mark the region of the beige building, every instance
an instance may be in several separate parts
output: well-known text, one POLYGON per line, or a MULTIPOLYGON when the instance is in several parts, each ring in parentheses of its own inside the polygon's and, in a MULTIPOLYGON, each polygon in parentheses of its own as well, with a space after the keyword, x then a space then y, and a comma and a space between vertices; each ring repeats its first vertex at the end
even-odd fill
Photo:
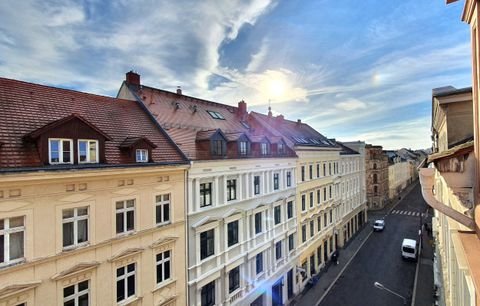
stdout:
POLYGON ((168 137, 135 102, 94 95, 0 78, 0 158, 0 305, 186 305, 185 256, 185 175, 188 163, 185 157, 168 137))
POLYGON ((389 199, 393 200, 393 199, 397 197, 399 193, 403 190, 413 181, 411 167, 412 169, 412 164, 409 162, 402 159, 398 157, 394 157, 389 163, 388 170, 389 194, 389 199))
POLYGON ((440 305, 477 305, 478 294, 471 268, 468 261, 469 241, 477 236, 468 234, 473 228, 473 190, 475 178, 475 159, 473 149, 473 129, 471 88, 457 89, 450 87, 433 89, 432 102, 432 125, 433 153, 428 158, 429 168, 421 170, 421 180, 424 197, 428 204, 436 209, 432 221, 435 243, 434 277, 440 298, 440 305))

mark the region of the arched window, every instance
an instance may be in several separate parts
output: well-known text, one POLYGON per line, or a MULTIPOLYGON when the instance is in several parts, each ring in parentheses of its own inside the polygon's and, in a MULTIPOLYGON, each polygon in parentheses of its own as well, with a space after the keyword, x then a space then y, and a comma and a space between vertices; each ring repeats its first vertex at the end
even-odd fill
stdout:
POLYGON ((377 174, 375 174, 377 173, 373 174, 373 183, 376 184, 377 182, 377 174))
POLYGON ((378 186, 374 186, 374 194, 377 195, 378 193, 378 186))
POLYGON ((375 162, 373 165, 373 169, 377 169, 377 164, 375 162))

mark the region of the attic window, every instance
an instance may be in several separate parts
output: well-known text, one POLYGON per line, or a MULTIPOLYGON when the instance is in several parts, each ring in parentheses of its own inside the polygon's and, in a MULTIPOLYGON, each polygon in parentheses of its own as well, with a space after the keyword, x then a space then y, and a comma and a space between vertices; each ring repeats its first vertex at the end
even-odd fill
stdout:
POLYGON ((73 159, 73 152, 72 147, 73 143, 72 139, 49 139, 49 164, 60 164, 64 163, 68 164, 72 163, 73 159))
POLYGON ((137 149, 136 152, 136 162, 140 163, 144 163, 148 162, 148 150, 146 149, 137 149))
POLYGON ((221 113, 215 111, 211 111, 207 110, 207 111, 210 115, 212 118, 216 119, 225 120, 225 119, 222 114, 219 114, 221 113))
POLYGON ((246 122, 242 121, 241 120, 241 124, 247 129, 250 129, 251 128, 246 122))
POLYGON ((284 143, 279 143, 278 146, 278 154, 281 155, 285 154, 285 147, 284 143))

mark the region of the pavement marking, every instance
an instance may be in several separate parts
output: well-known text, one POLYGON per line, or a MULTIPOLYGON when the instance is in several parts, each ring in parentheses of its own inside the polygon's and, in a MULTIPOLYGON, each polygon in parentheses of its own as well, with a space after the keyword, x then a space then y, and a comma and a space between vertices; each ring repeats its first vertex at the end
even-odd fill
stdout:
POLYGON ((336 283, 339 278, 341 277, 345 270, 350 264, 360 250, 372 234, 373 232, 372 230, 366 237, 362 243, 358 248, 350 259, 337 276, 331 283, 327 289, 315 305, 315 306, 319 306, 322 301, 326 296, 332 288, 336 283))

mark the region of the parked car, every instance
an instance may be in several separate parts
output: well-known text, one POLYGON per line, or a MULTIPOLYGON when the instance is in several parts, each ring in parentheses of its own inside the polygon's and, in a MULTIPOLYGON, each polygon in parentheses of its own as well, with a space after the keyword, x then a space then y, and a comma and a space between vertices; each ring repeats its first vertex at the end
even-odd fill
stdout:
POLYGON ((416 260, 417 256, 417 244, 416 240, 410 239, 404 238, 406 239, 403 239, 401 251, 403 259, 411 259, 416 260))
POLYGON ((381 219, 377 220, 375 220, 373 224, 373 230, 376 231, 383 231, 385 227, 385 220, 381 219))

